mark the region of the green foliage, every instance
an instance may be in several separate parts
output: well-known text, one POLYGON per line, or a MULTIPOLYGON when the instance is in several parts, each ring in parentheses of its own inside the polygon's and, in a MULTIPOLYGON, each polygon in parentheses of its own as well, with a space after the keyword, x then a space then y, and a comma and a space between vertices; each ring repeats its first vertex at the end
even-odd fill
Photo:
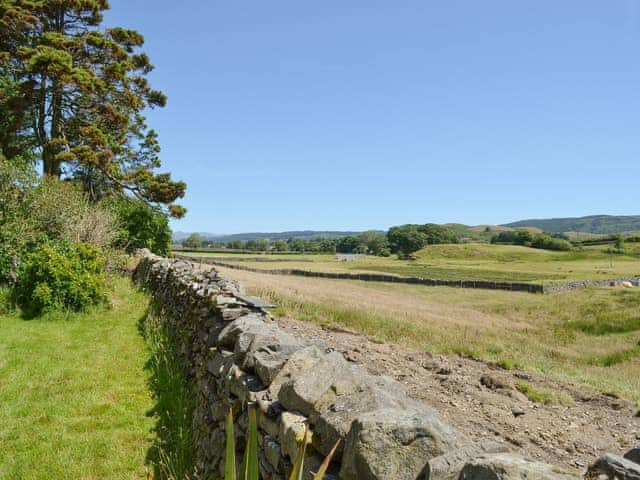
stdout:
POLYGON ((74 245, 62 242, 43 244, 27 257, 20 269, 17 282, 14 288, 16 302, 28 317, 36 316, 47 310, 66 310, 81 311, 92 305, 102 303, 106 300, 105 271, 105 260, 101 251, 92 245, 80 243, 74 245))
POLYGON ((28 205, 26 201, 29 190, 36 180, 34 171, 27 165, 19 165, 14 162, 8 162, 0 153, 0 284, 7 282, 10 278, 11 272, 16 269, 12 264, 15 258, 19 257, 24 248, 33 240, 33 231, 30 220, 28 205))
POLYGON ((122 198, 114 202, 119 227, 115 241, 115 245, 129 252, 142 248, 147 248, 155 254, 165 256, 170 255, 171 243, 171 233, 167 216, 139 200, 127 198, 122 198))
POLYGON ((612 234, 622 232, 640 231, 640 216, 623 216, 596 215, 584 217, 530 220, 524 220, 505 225, 513 228, 522 227, 534 227, 546 231, 555 233, 564 232, 587 232, 597 234, 612 234))
POLYGON ((302 480, 304 472, 304 461, 306 453, 307 446, 309 442, 309 438, 307 426, 305 424, 305 427, 301 443, 298 447, 297 455, 294 461, 292 470, 289 477, 289 480, 302 480))
POLYGON ((235 452, 234 420, 232 410, 229 410, 226 419, 226 433, 225 456, 225 471, 224 480, 236 480, 237 476, 237 462, 235 452))
POLYGON ((6 315, 14 311, 15 307, 14 303, 13 294, 10 288, 0 286, 0 315, 6 315))
POLYGON ((605 367, 610 367, 627 361, 635 358, 640 357, 640 348, 632 348, 613 352, 602 356, 595 356, 586 360, 591 365, 595 365, 605 367))
POLYGON ((201 237, 199 233, 192 233, 190 236, 185 239, 182 243, 183 246, 187 248, 197 249, 201 247, 202 247, 202 241, 201 237))
POLYGON ((269 250, 270 244, 269 240, 266 238, 258 238, 260 239, 249 240, 245 243, 244 248, 248 250, 255 251, 261 251, 265 252, 269 250))
POLYGON ((244 453, 243 460, 239 476, 239 480, 259 480, 259 470, 257 421, 256 408, 255 406, 250 406, 248 410, 249 423, 247 435, 247 442, 244 453))
POLYGON ((564 239, 560 238, 555 238, 545 234, 540 234, 535 236, 531 244, 532 248, 537 248, 555 251, 569 251, 573 249, 573 247, 570 242, 564 239))
POLYGON ((419 231, 417 225, 402 225, 404 226, 391 227, 387 234, 391 251, 400 255, 401 256, 407 256, 423 248, 426 244, 426 236, 419 231))
POLYGON ((346 236, 337 240, 336 245, 336 251, 340 253, 353 253, 361 244, 360 238, 353 236, 346 236))
POLYGON ((589 335, 603 335, 632 332, 640 330, 640 316, 633 316, 623 315, 619 312, 611 309, 608 304, 600 304, 596 302, 583 305, 580 310, 581 315, 579 319, 571 321, 567 323, 567 328, 579 331, 589 335))
POLYGON ((15 261, 24 258, 28 252, 32 251, 45 242, 85 242, 101 247, 107 247, 112 244, 116 231, 115 215, 111 207, 102 202, 90 203, 87 197, 78 186, 70 182, 65 182, 46 177, 37 181, 33 171, 28 168, 22 169, 0 158, 0 282, 5 282, 11 278, 15 261))
POLYGON ((553 403, 553 395, 550 391, 543 389, 537 388, 523 381, 520 381, 515 383, 515 388, 526 396, 531 402, 538 403, 549 404, 553 403))
POLYGON ((245 446, 242 464, 237 474, 235 447, 234 420, 232 411, 230 410, 227 416, 226 423, 225 471, 225 480, 259 480, 259 470, 257 420, 256 411, 255 407, 249 407, 249 421, 246 446, 245 446))
POLYGON ((459 239, 455 232, 444 225, 431 224, 419 225, 409 224, 390 228, 387 234, 388 242, 391 252, 399 254, 402 257, 406 257, 428 245, 458 243, 459 239))
POLYGON ((615 237, 614 244, 615 252, 618 253, 624 253, 625 249, 625 242, 624 238, 621 234, 617 234, 615 237))
POLYGON ((287 251, 288 247, 287 243, 283 240, 276 240, 273 244, 274 250, 278 252, 282 252, 287 251))
POLYGON ((141 331, 148 346, 150 356, 147 366, 150 376, 149 382, 156 402, 153 411, 157 421, 156 431, 157 435, 148 457, 154 469, 155 478, 159 480, 179 480, 194 478, 194 439, 192 422, 194 406, 194 398, 178 354, 175 339, 170 330, 160 319, 158 305, 152 304, 140 322, 141 331))
POLYGON ((165 106, 166 98, 162 93, 151 88, 146 77, 154 69, 148 57, 140 51, 145 39, 138 32, 118 27, 102 28, 103 12, 109 8, 107 0, 62 0, 54 1, 12 0, 0 2, 0 90, 4 95, 0 101, 0 126, 5 128, 0 136, 0 149, 11 159, 16 155, 36 157, 43 162, 43 174, 58 178, 71 177, 80 180, 93 201, 102 197, 109 191, 129 192, 145 202, 156 205, 167 205, 167 211, 176 218, 185 214, 184 208, 172 203, 183 196, 186 188, 183 182, 172 181, 169 173, 154 173, 161 166, 157 134, 146 126, 144 109, 165 106))
POLYGON ((491 243, 496 244, 510 244, 555 251, 571 251, 573 247, 571 243, 561 236, 552 236, 546 233, 538 234, 535 235, 528 231, 520 230, 518 231, 507 231, 501 232, 491 238, 491 243))
MULTIPOLYGON (((246 445, 244 451, 243 461, 238 475, 236 461, 234 423, 234 419, 232 409, 228 413, 226 419, 225 471, 224 480, 259 480, 258 431, 256 407, 251 405, 248 410, 249 421, 246 445)), ((299 448, 288 480, 302 480, 304 472, 304 461, 306 454, 306 449, 311 440, 311 436, 306 426, 300 443, 299 448)), ((322 480, 339 445, 340 440, 338 440, 313 476, 313 480, 322 480)))

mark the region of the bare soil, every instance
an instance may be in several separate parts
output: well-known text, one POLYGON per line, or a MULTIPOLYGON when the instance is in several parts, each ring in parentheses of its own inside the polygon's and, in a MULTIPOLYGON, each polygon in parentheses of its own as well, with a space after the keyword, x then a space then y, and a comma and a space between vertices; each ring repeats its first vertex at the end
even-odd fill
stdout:
POLYGON ((447 420, 476 441, 492 440, 505 443, 514 451, 524 456, 576 471, 582 471, 604 452, 623 453, 633 446, 640 446, 640 414, 635 404, 608 394, 604 394, 582 387, 571 386, 517 370, 506 370, 498 366, 459 356, 434 355, 392 344, 374 342, 360 334, 329 329, 313 324, 289 318, 278 318, 278 323, 285 330, 297 336, 325 340, 328 349, 339 351, 350 361, 364 366, 371 374, 391 376, 405 385, 410 396, 433 406, 447 420), (531 401, 514 386, 523 382, 536 388, 553 391, 572 401, 573 405, 548 404, 531 401))

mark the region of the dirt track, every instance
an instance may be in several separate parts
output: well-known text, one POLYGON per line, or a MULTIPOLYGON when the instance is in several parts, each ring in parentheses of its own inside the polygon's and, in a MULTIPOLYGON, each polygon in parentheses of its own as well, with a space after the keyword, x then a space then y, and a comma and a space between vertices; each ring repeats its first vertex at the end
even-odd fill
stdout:
POLYGON ((314 324, 282 317, 278 322, 283 329, 302 337, 323 339, 328 347, 343 353, 348 360, 363 365, 370 373, 390 376, 405 384, 411 396, 433 406, 447 419, 475 440, 491 439, 509 444, 510 448, 528 457, 541 460, 580 472, 604 452, 623 453, 631 447, 640 445, 640 414, 632 403, 592 391, 580 390, 515 370, 507 370, 470 359, 456 356, 443 356, 410 350, 397 345, 374 343, 361 335, 348 332, 329 330, 314 324), (573 398, 574 406, 548 405, 532 402, 514 388, 514 383, 523 381, 531 385, 566 393, 573 398))

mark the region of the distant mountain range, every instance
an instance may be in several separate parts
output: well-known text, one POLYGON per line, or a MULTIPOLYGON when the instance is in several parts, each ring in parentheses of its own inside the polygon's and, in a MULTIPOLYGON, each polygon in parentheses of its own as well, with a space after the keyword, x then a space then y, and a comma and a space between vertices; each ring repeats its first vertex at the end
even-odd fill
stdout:
MULTIPOLYGON (((497 231, 512 228, 526 228, 535 229, 552 233, 573 232, 581 232, 595 234, 608 234, 628 232, 640 232, 640 215, 634 216, 595 215, 582 217, 539 219, 532 219, 519 221, 497 226, 485 225, 472 227, 460 224, 445 224, 454 230, 462 237, 466 237, 476 240, 482 239, 487 240, 497 231)), ((347 236, 356 236, 362 233, 358 231, 324 231, 307 230, 303 231, 271 232, 255 232, 223 235, 204 232, 199 232, 203 240, 224 243, 237 240, 244 241, 266 238, 272 241, 293 238, 299 238, 304 240, 322 238, 337 238, 347 236)), ((188 237, 192 232, 177 231, 173 233, 174 241, 179 242, 188 237)), ((379 229, 378 233, 385 233, 379 229)))
MULTIPOLYGON (((363 232, 351 231, 319 231, 307 230, 305 231, 269 232, 256 232, 233 234, 223 235, 204 232, 198 232, 203 240, 225 243, 238 240, 243 241, 254 240, 262 238, 266 238, 271 241, 280 240, 286 240, 290 238, 297 238, 305 240, 321 238, 338 238, 351 235, 356 236, 363 232)), ((173 240, 179 242, 190 236, 191 232, 184 232, 178 231, 173 233, 173 240)))
POLYGON ((569 218, 537 219, 523 220, 506 224, 504 226, 512 228, 531 227, 537 228, 551 233, 574 232, 582 232, 596 234, 609 234, 640 231, 640 215, 633 216, 594 215, 590 216, 569 218))

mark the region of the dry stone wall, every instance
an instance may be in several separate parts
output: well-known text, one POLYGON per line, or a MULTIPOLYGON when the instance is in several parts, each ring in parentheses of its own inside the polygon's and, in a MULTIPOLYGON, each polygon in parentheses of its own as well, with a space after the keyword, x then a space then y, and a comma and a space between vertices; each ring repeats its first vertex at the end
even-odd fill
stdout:
MULTIPOLYGON (((305 478, 309 478, 339 438, 341 443, 326 480, 409 480, 568 479, 575 478, 546 464, 527 460, 507 452, 504 446, 491 442, 473 443, 462 433, 447 423, 431 408, 410 398, 401 384, 390 378, 370 375, 362 368, 351 363, 319 341, 301 340, 281 330, 265 310, 261 300, 244 295, 238 283, 221 278, 215 270, 198 270, 185 260, 160 258, 144 250, 133 278, 151 293, 154 300, 153 312, 172 332, 176 339, 178 352, 195 395, 193 423, 198 478, 215 480, 223 478, 225 418, 231 408, 234 413, 238 445, 243 445, 248 419, 248 404, 256 405, 258 413, 261 473, 264 480, 287 479, 306 425, 312 430, 312 442, 307 451, 305 478)), ((625 458, 611 470, 620 474, 632 462, 625 458)), ((603 462, 593 475, 606 475, 608 463, 603 462)))
POLYGON ((262 269, 229 263, 208 257, 198 257, 182 255, 177 255, 177 257, 193 262, 219 266, 232 269, 248 271, 265 274, 288 275, 334 279, 369 281, 414 284, 430 286, 439 286, 499 290, 517 291, 533 293, 543 293, 545 287, 540 284, 513 282, 500 282, 476 280, 444 280, 415 277, 408 277, 371 273, 349 273, 321 272, 298 269, 262 269))
POLYGON ((442 280, 417 277, 405 277, 373 273, 347 273, 321 272, 298 269, 262 269, 229 263, 216 258, 197 256, 177 255, 177 257, 193 262, 219 266, 227 268, 266 274, 302 276, 332 279, 339 279, 414 284, 434 286, 514 291, 534 293, 556 293, 587 288, 615 287, 627 282, 634 286, 640 286, 640 276, 618 278, 602 280, 582 280, 562 283, 542 284, 515 282, 499 282, 476 280, 442 280))

